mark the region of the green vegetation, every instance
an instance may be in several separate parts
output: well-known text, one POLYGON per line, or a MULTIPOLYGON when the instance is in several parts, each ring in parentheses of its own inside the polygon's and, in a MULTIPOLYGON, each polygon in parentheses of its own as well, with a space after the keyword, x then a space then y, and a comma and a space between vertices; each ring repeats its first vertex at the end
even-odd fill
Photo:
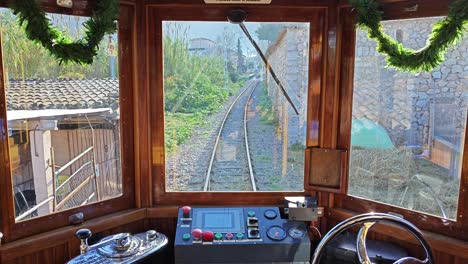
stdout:
POLYGON ((187 29, 176 23, 167 23, 165 29, 163 42, 164 58, 164 81, 166 122, 165 133, 165 145, 167 150, 171 152, 188 139, 196 128, 201 128, 200 124, 206 117, 222 108, 229 96, 233 95, 243 86, 244 80, 233 67, 231 61, 227 63, 227 73, 225 73, 225 65, 223 53, 224 48, 216 47, 211 48, 207 53, 189 50, 189 41, 187 37, 187 29))
POLYGON ((269 23, 267 24, 262 24, 255 32, 260 40, 266 40, 270 43, 276 40, 279 34, 284 27, 282 24, 269 23))
POLYGON ((204 116, 201 114, 196 113, 194 114, 180 113, 176 113, 166 112, 165 119, 165 141, 166 151, 170 152, 174 151, 177 147, 179 145, 186 141, 191 135, 195 127, 199 126, 202 121, 204 116))
POLYGON ((301 143, 295 143, 293 144, 288 148, 292 151, 297 152, 303 152, 305 149, 305 145, 301 143))
MULTIPOLYGON (((0 30, 2 37, 4 65, 6 73, 8 79, 19 79, 42 78, 48 79, 57 78, 106 78, 110 76, 109 58, 107 50, 109 39, 107 35, 101 43, 97 57, 94 58, 94 63, 90 65, 71 64, 59 64, 55 58, 51 56, 47 50, 27 38, 23 27, 18 24, 16 17, 9 9, 4 9, 0 11, 0 30)), ((69 35, 78 40, 83 33, 83 29, 82 24, 85 19, 78 17, 63 15, 49 15, 54 24, 69 35)), ((116 68, 118 69, 116 61, 116 68)))
POLYGON ((452 219, 456 218, 456 214, 458 198, 459 180, 448 177, 448 170, 437 165, 429 160, 421 158, 414 158, 411 149, 404 147, 389 149, 385 149, 353 147, 350 154, 349 189, 350 194, 381 202, 404 207, 413 210, 421 211, 436 215, 441 216, 441 210, 434 199, 440 200, 447 214, 448 218, 452 219))
POLYGON ((242 51, 240 40, 240 38, 238 38, 237 47, 237 54, 238 60, 237 69, 239 73, 245 73, 246 69, 243 52, 242 51))
POLYGON ((260 121, 265 124, 270 125, 278 125, 278 118, 276 114, 274 107, 273 109, 273 104, 267 92, 267 87, 265 82, 261 83, 262 87, 261 86, 262 91, 261 98, 260 96, 259 101, 260 110, 259 108, 260 116, 260 121))

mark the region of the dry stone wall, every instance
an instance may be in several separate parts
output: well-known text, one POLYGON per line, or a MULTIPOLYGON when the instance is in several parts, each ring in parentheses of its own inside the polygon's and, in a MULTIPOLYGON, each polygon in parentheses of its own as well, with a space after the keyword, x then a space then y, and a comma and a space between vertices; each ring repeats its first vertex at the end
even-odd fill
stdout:
MULTIPOLYGON (((357 35, 354 90, 353 109, 353 117, 370 119, 385 127, 395 145, 405 145, 422 146, 428 143, 434 135, 455 144, 461 139, 452 135, 459 135, 463 133, 466 120, 466 110, 468 94, 468 63, 466 55, 468 50, 468 40, 464 39, 456 47, 449 50, 446 55, 446 59, 442 65, 430 73, 411 74, 385 68, 385 57, 377 52, 375 41, 368 39, 366 32, 358 30, 357 35)), ((392 21, 384 22, 385 31, 409 48, 418 49, 424 46, 434 23, 441 18, 423 18, 425 19, 392 21)))
MULTIPOLYGON (((353 109, 353 119, 369 119, 384 127, 395 145, 413 146, 422 147, 430 142, 434 135, 458 146, 460 138, 464 131, 468 98, 468 38, 463 39, 456 47, 449 50, 443 64, 432 72, 415 74, 401 72, 386 67, 385 57, 377 52, 375 41, 368 38, 366 32, 357 30, 353 109)), ((268 92, 277 114, 282 131, 288 131, 291 144, 305 135, 306 102, 308 77, 308 53, 308 28, 289 27, 280 33, 277 41, 270 45, 267 54, 270 63, 293 97, 294 101, 298 102, 301 116, 297 117, 279 90, 271 75, 267 74, 268 92)), ((406 47, 416 49, 422 48, 431 32, 433 24, 441 18, 423 18, 425 19, 390 21, 383 22, 387 33, 401 42, 406 47)))
POLYGON ((308 66, 308 27, 302 26, 291 26, 284 29, 279 35, 277 41, 270 46, 266 54, 271 66, 272 67, 295 104, 300 114, 297 116, 293 109, 270 74, 266 75, 268 95, 272 101, 273 107, 278 118, 280 131, 287 136, 289 144, 305 144, 307 109, 308 66))

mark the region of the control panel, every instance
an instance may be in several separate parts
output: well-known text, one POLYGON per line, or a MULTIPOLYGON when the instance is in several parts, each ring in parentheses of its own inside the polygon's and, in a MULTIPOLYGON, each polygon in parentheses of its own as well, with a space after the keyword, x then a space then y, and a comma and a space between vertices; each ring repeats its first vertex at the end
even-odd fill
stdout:
POLYGON ((84 264, 88 263, 97 264, 128 264, 141 262, 142 260, 161 249, 169 242, 165 235, 152 230, 134 235, 127 233, 122 233, 105 237, 98 243, 89 247, 86 240, 91 236, 91 232, 87 229, 82 229, 77 232, 77 236, 82 240, 82 244, 80 247, 82 254, 69 261, 68 264, 84 264))
POLYGON ((305 223, 281 218, 280 212, 277 207, 259 207, 193 208, 186 206, 179 209, 175 243, 175 263, 182 263, 292 263, 305 263, 310 261, 310 250, 311 246, 305 223))

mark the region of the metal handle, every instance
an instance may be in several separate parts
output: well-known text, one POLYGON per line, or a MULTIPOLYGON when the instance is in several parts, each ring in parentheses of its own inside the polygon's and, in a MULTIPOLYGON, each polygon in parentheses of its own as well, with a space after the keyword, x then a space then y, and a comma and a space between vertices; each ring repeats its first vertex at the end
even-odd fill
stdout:
POLYGON ((122 251, 126 250, 130 247, 131 243, 130 239, 130 235, 129 233, 126 233, 122 234, 114 239, 116 245, 116 249, 122 251))
POLYGON ((369 214, 364 214, 355 216, 345 220, 334 227, 325 235, 317 247, 313 256, 311 263, 314 264, 318 264, 325 248, 329 242, 336 236, 353 225, 360 224, 367 224, 360 230, 358 238, 358 252, 361 263, 371 263, 367 255, 367 251, 364 249, 365 245, 365 236, 370 227, 376 222, 388 222, 396 224, 409 232, 417 239, 425 251, 426 259, 420 260, 410 257, 403 258, 395 262, 394 264, 404 263, 407 260, 415 260, 425 264, 434 264, 432 252, 428 243, 418 228, 408 221, 399 217, 388 214, 378 213, 373 213, 369 214))
POLYGON ((3 234, 4 233, 0 232, 0 247, 2 243, 3 234))
POLYGON ((76 235, 79 240, 80 238, 81 243, 80 244, 80 254, 84 254, 89 250, 88 239, 92 236, 92 232, 88 229, 81 229, 76 232, 76 235))

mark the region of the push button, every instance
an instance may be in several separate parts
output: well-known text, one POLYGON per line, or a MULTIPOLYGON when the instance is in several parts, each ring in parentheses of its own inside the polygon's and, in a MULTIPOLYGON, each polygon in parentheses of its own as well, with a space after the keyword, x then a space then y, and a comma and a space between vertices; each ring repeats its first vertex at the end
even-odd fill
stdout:
POLYGON ((216 241, 217 240, 221 240, 222 238, 222 234, 220 233, 216 233, 215 236, 216 241))
POLYGON ((195 241, 196 239, 197 241, 202 239, 202 235, 203 233, 201 229, 193 229, 192 231, 192 235, 195 241))
POLYGON ((277 213, 275 211, 271 210, 266 210, 264 213, 264 215, 266 218, 271 220, 276 218, 277 217, 277 213))
POLYGON ((249 217, 254 217, 255 216, 255 212, 251 210, 252 211, 248 211, 248 213, 247 213, 249 217))
POLYGON ((242 240, 244 238, 244 234, 240 233, 239 234, 238 232, 236 236, 238 240, 242 240))
POLYGON ((185 233, 187 234, 183 234, 183 239, 185 240, 189 240, 191 236, 189 235, 191 234, 185 233))
POLYGON ((227 233, 225 236, 227 240, 232 240, 233 236, 233 234, 231 233, 227 233))
POLYGON ((202 237, 203 241, 208 242, 212 242, 214 238, 214 233, 210 231, 205 231, 202 233, 202 237))
POLYGON ((182 207, 183 217, 186 218, 190 217, 191 207, 187 206, 183 206, 185 207, 182 207))

